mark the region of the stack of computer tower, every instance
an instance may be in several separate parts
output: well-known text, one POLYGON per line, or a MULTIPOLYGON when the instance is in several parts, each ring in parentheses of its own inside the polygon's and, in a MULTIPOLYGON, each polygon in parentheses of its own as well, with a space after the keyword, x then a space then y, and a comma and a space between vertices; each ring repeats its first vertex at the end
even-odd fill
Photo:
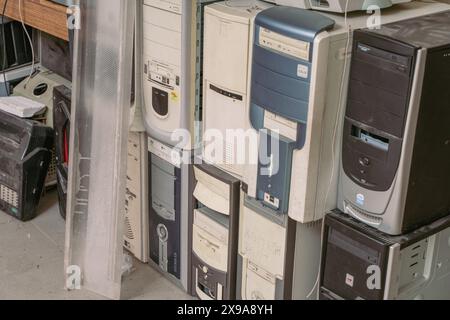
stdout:
MULTIPOLYGON (((254 33, 249 112, 250 127, 256 134, 258 143, 257 162, 248 164, 245 180, 247 193, 241 217, 241 230, 239 248, 239 297, 243 299, 254 299, 273 300, 309 298, 314 286, 320 259, 320 242, 321 220, 325 210, 319 207, 326 206, 330 203, 325 192, 319 202, 316 191, 319 183, 331 183, 329 179, 317 180, 324 166, 329 164, 324 161, 321 139, 324 115, 324 99, 316 88, 325 88, 328 63, 330 38, 328 33, 335 28, 335 20, 315 12, 289 7, 273 7, 262 12, 256 17, 254 33)), ((330 120, 329 128, 335 123, 330 120)))
POLYGON ((250 77, 254 23, 256 15, 273 5, 256 1, 224 1, 208 5, 205 10, 204 26, 203 93, 202 123, 200 136, 201 144, 201 163, 195 166, 195 176, 197 183, 194 194, 195 200, 193 238, 193 274, 194 280, 193 293, 202 299, 227 300, 240 298, 235 288, 239 287, 238 276, 238 245, 240 230, 239 224, 244 200, 241 188, 249 155, 247 130, 250 95, 250 77))
MULTIPOLYGON (((207 8, 205 22, 203 133, 203 160, 242 180, 241 208, 239 215, 239 237, 236 297, 240 299, 269 299, 312 298, 320 262, 320 242, 321 220, 326 211, 336 207, 338 156, 331 157, 333 146, 340 141, 333 138, 334 126, 342 117, 333 103, 339 100, 339 86, 346 58, 347 30, 341 26, 335 28, 333 20, 317 13, 286 7, 276 7, 257 1, 249 2, 247 6, 238 3, 234 8, 231 2, 213 4, 207 8), (315 88, 328 88, 329 95, 326 100, 323 93, 315 88), (324 113, 325 100, 329 111, 324 113)), ((358 22, 362 27, 366 22, 359 18, 358 22)))
MULTIPOLYGON (((256 17, 252 62, 249 117, 251 126, 259 136, 259 162, 248 166, 244 177, 246 193, 240 228, 238 297, 245 299, 315 299, 318 292, 322 219, 327 212, 337 207, 340 154, 342 147, 342 135, 353 38, 353 30, 365 28, 368 22, 366 14, 356 14, 346 20, 341 15, 312 12, 288 7, 274 7, 264 11, 256 17), (278 236, 269 238, 260 235, 269 233, 278 236)), ((384 15, 383 23, 393 22, 445 10, 446 6, 417 4, 413 3, 398 9, 387 10, 384 15)))
POLYGON ((149 246, 149 259, 151 264, 186 290, 189 290, 188 251, 188 200, 189 175, 182 161, 185 146, 189 150, 189 144, 182 147, 174 147, 179 143, 171 138, 177 128, 185 128, 189 131, 193 124, 191 123, 192 111, 189 102, 189 87, 188 83, 190 63, 189 58, 192 49, 190 44, 191 30, 192 6, 186 2, 178 1, 152 1, 144 0, 143 5, 143 38, 141 71, 142 77, 144 104, 142 110, 148 136, 148 176, 149 196, 148 200, 149 246))
MULTIPOLYGON (((136 99, 142 94, 142 118, 146 133, 130 145, 130 161, 137 160, 141 152, 140 175, 144 174, 149 195, 146 203, 139 202, 140 210, 148 210, 148 259, 150 263, 193 295, 205 300, 238 299, 316 299, 319 293, 323 297, 368 298, 362 294, 343 296, 323 283, 328 264, 323 262, 344 257, 339 252, 330 258, 328 244, 331 220, 342 220, 339 226, 358 230, 377 242, 382 237, 353 220, 357 218, 387 233, 403 234, 448 215, 448 194, 427 194, 428 202, 416 195, 432 185, 445 189, 448 183, 436 171, 448 173, 445 167, 449 136, 441 118, 435 128, 430 127, 434 112, 424 113, 418 98, 422 92, 431 100, 447 93, 439 87, 421 88, 428 69, 445 64, 449 55, 443 49, 441 59, 431 60, 430 56, 420 51, 429 44, 414 37, 412 45, 399 33, 413 34, 415 29, 410 25, 402 29, 398 21, 445 11, 449 8, 441 4, 412 3, 385 10, 382 23, 395 23, 376 30, 353 31, 366 28, 370 19, 366 14, 342 15, 274 5, 261 1, 161 1, 143 0, 142 5, 142 48, 137 50, 136 99), (440 160, 422 171, 416 169, 427 160, 427 153, 440 160), (433 132, 441 138, 423 148, 421 142, 433 132), (354 218, 336 213, 323 217, 337 207, 354 218), (391 212, 399 208, 408 213, 401 219, 391 212), (425 206, 436 214, 421 216, 425 206), (320 269, 322 242, 324 246, 321 273, 320 269), (387 74, 394 75, 389 81, 383 81, 387 74), (387 213, 380 212, 383 202, 387 213), (388 37, 399 38, 389 43, 388 37)), ((383 236, 385 257, 405 278, 431 274, 437 278, 445 278, 445 268, 431 273, 432 262, 443 266, 446 258, 442 247, 448 226, 444 220, 436 226, 436 237, 424 231, 408 235, 408 240, 383 236), (426 253, 439 252, 430 260, 410 263, 410 274, 399 267, 397 261, 406 251, 412 259, 426 253)), ((128 204, 136 211, 136 199, 129 170, 128 204)), ((438 28, 433 37, 444 46, 448 30, 438 28)), ((135 237, 134 223, 129 223, 125 243, 135 237)), ((333 239, 350 251, 352 247, 339 237, 333 239)), ((426 17, 414 19, 427 27, 432 24, 426 17)), ((347 283, 356 283, 355 275, 348 271, 347 283)), ((342 2, 331 0, 334 9, 342 8, 342 2)), ((350 236, 353 247, 361 239, 350 236)), ((444 84, 448 79, 444 73, 438 73, 444 84)), ((385 296, 396 297, 392 290, 385 296)), ((359 10, 359 4, 347 11, 359 10)))
POLYGON ((360 30, 355 32, 347 108, 345 118, 342 152, 342 166, 338 205, 342 212, 331 214, 326 220, 321 278, 321 299, 441 299, 449 297, 450 273, 449 247, 450 207, 450 151, 449 146, 450 130, 448 125, 450 96, 447 87, 450 71, 450 11, 448 10, 413 19, 387 24, 376 30, 360 30))
POLYGON ((211 0, 181 1, 161 1, 143 0, 143 27, 142 60, 140 64, 142 77, 143 103, 142 113, 146 131, 148 135, 148 171, 149 201, 148 205, 149 217, 149 259, 151 264, 188 292, 192 292, 192 239, 193 217, 193 158, 195 147, 196 131, 199 127, 196 121, 201 119, 201 109, 203 18, 205 5, 217 1, 211 0))

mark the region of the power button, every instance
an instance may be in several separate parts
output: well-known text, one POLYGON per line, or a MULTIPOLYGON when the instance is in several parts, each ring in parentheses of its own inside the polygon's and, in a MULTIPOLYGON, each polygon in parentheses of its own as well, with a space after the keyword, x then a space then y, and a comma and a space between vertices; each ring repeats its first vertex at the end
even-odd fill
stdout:
POLYGON ((360 160, 359 161, 360 165, 367 167, 368 166, 371 164, 370 159, 366 157, 362 157, 358 159, 360 160))

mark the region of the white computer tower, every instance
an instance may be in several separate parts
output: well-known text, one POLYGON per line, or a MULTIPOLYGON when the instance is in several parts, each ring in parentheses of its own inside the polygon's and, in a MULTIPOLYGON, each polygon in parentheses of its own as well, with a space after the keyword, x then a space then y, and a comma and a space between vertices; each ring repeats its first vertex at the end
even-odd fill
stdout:
POLYGON ((130 131, 137 132, 142 132, 146 131, 143 114, 144 103, 143 90, 143 68, 141 67, 143 64, 143 41, 142 41, 144 32, 143 13, 143 4, 144 0, 137 0, 136 9, 134 37, 134 52, 133 69, 132 92, 132 101, 130 113, 130 131))
POLYGON ((240 193, 241 181, 217 168, 206 164, 194 166, 194 173, 195 185, 193 193, 194 202, 192 222, 192 294, 203 300, 236 300, 236 294, 238 231, 240 208, 240 193))
POLYGON ((130 132, 128 142, 127 184, 126 192, 125 215, 124 247, 128 250, 139 260, 145 263, 148 262, 149 253, 148 210, 148 196, 147 173, 148 167, 147 137, 146 133, 130 132))
POLYGON ((250 81, 254 28, 254 19, 259 12, 272 6, 261 1, 235 1, 214 3, 206 7, 204 19, 204 51, 203 84, 203 160, 224 170, 242 179, 248 158, 249 143, 246 139, 247 130, 249 129, 248 112, 250 97, 250 81))
POLYGON ((297 223, 286 215, 279 215, 273 210, 266 207, 259 202, 245 195, 243 202, 243 207, 240 217, 240 231, 238 265, 237 299, 246 300, 298 300, 315 299, 316 285, 320 263, 320 239, 322 227, 322 221, 305 224, 297 223))
POLYGON ((276 220, 277 216, 272 214, 271 210, 263 207, 258 207, 258 203, 254 200, 246 197, 241 215, 240 230, 239 253, 239 270, 237 292, 237 298, 243 300, 279 300, 290 299, 292 291, 289 279, 292 279, 292 258, 294 250, 295 224, 286 216, 276 220))
POLYGON ((125 218, 124 247, 136 257, 140 261, 146 263, 149 261, 149 247, 148 182, 148 163, 147 136, 143 122, 142 113, 143 98, 142 97, 142 75, 141 68, 136 67, 141 64, 142 58, 142 42, 139 40, 142 35, 142 0, 138 0, 138 4, 136 7, 134 53, 133 73, 134 71, 133 86, 132 103, 130 115, 130 129, 128 141, 128 154, 127 171, 126 200, 125 207, 126 213, 125 218))
POLYGON ((199 87, 201 83, 198 79, 201 75, 201 51, 198 47, 202 39, 202 21, 203 5, 214 1, 151 0, 144 0, 143 7, 143 59, 142 63, 144 106, 143 110, 144 122, 149 135, 168 145, 180 147, 187 150, 194 149, 196 121, 199 117, 198 95, 202 94, 199 87))
POLYGON ((14 88, 13 96, 22 96, 43 104, 47 107, 46 113, 42 116, 43 120, 48 127, 53 127, 53 92, 55 87, 63 85, 71 89, 71 82, 53 72, 42 67, 40 67, 38 72, 29 79, 24 80, 14 88))

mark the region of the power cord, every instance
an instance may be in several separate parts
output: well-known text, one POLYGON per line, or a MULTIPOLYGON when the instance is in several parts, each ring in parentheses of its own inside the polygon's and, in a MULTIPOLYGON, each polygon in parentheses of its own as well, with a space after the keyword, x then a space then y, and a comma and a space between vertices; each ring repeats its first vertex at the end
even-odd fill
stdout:
POLYGON ((32 54, 32 63, 30 73, 28 77, 24 87, 26 88, 28 84, 34 73, 35 63, 35 55, 33 43, 30 35, 27 28, 26 27, 23 16, 22 11, 23 4, 23 0, 19 0, 19 13, 22 25, 22 27, 26 35, 29 42, 32 54))
POLYGON ((1 41, 3 41, 3 60, 2 65, 3 63, 3 68, 2 72, 3 74, 4 84, 6 92, 6 95, 9 96, 9 87, 7 83, 6 72, 7 56, 6 43, 5 28, 4 19, 7 6, 9 0, 5 0, 4 5, 2 11, 1 23, 2 25, 1 34, 2 36, 1 41))

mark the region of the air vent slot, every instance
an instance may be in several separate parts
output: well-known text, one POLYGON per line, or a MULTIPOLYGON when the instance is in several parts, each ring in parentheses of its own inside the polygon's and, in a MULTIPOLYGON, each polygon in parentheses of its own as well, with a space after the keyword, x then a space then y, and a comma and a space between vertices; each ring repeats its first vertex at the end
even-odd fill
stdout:
POLYGON ((375 217, 375 216, 365 212, 358 208, 348 203, 346 205, 352 209, 352 211, 358 215, 359 215, 365 220, 367 219, 373 222, 373 223, 380 224, 382 223, 383 219, 379 217, 375 217))
POLYGON ((19 200, 18 193, 13 190, 9 188, 4 185, 0 185, 0 200, 5 202, 15 208, 18 208, 19 202, 19 200))
POLYGON ((428 248, 428 240, 426 239, 409 247, 405 249, 401 252, 402 269, 401 273, 400 286, 402 288, 408 287, 419 281, 423 280, 425 277, 425 270, 428 248))
POLYGON ((47 187, 55 185, 57 182, 57 165, 56 154, 56 150, 57 149, 53 148, 51 150, 51 161, 49 165, 48 171, 46 179, 46 183, 45 183, 47 187))
POLYGON ((129 217, 125 217, 125 237, 130 240, 134 240, 135 238, 131 223, 129 217))

